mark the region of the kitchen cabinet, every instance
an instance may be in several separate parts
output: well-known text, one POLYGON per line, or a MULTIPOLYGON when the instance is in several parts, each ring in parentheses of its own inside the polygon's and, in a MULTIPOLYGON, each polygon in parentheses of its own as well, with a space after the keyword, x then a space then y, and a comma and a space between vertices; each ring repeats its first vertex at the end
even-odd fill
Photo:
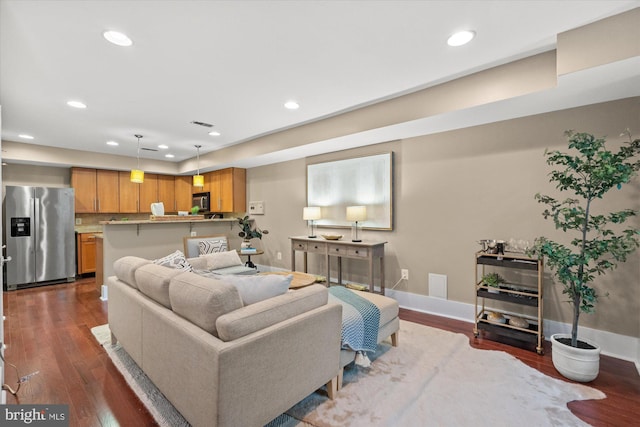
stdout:
POLYGON ((192 176, 174 176, 175 200, 175 211, 190 211, 192 204, 192 193, 201 191, 202 190, 194 191, 195 187, 192 186, 192 176))
MULTIPOLYGON (((213 212, 246 212, 246 170, 238 168, 228 168, 209 173, 209 189, 211 197, 210 200, 210 210, 213 212)), ((207 180, 205 176, 205 187, 207 180)))
MULTIPOLYGON (((144 181, 143 183, 139 184, 139 194, 138 213, 151 213, 151 204, 159 201, 158 190, 158 175, 154 174, 145 174, 144 181)), ((166 210, 166 204, 165 207, 166 210)))
POLYGON ((170 212, 177 212, 176 196, 175 185, 175 180, 174 176, 168 175, 157 175, 157 201, 163 203, 165 208, 165 213, 170 212))
POLYGON ((95 233, 77 233, 77 270, 78 274, 95 273, 96 269, 96 240, 95 233))
POLYGON ((145 173, 144 182, 139 184, 130 181, 130 172, 122 171, 119 174, 119 195, 120 213, 151 213, 150 204, 158 201, 158 192, 157 175, 145 173))
POLYGON ((71 168, 71 185, 74 189, 75 197, 75 213, 115 213, 119 211, 118 183, 118 171, 82 168, 71 168))
MULTIPOLYGON (((119 193, 119 213, 137 213, 139 204, 139 188, 140 184, 134 183, 130 181, 130 171, 119 171, 119 181, 118 185, 119 193)), ((145 178, 146 180, 146 173, 145 178)))
POLYGON ((504 337, 528 343, 533 343, 538 354, 544 354, 543 344, 544 340, 543 327, 543 280, 544 268, 542 259, 531 258, 521 254, 510 253, 502 254, 491 254, 481 251, 476 253, 475 260, 475 318, 474 335, 478 338, 480 329, 504 337), (488 268, 495 272, 501 270, 511 270, 511 275, 516 277, 519 283, 515 284, 501 284, 499 288, 489 287, 483 283, 482 279, 488 268), (486 303, 495 303, 501 301, 501 309, 488 308, 486 303), (524 314, 526 306, 531 307, 535 314, 524 314), (516 324, 515 317, 525 320, 525 324, 516 324), (500 314, 496 320, 489 316, 490 312, 500 314))

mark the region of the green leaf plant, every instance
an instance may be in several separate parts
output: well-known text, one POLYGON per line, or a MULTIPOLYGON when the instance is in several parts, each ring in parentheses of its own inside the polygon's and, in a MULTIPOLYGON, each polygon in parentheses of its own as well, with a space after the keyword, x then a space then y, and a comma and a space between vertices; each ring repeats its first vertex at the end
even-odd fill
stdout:
POLYGON ((555 183, 557 189, 574 193, 575 198, 568 198, 562 201, 538 193, 535 197, 538 202, 548 206, 542 214, 545 219, 552 219, 557 229, 575 234, 568 246, 545 237, 538 237, 532 250, 532 255, 546 257, 548 265, 554 272, 557 279, 563 286, 563 291, 573 309, 571 346, 578 347, 577 333, 580 313, 594 313, 598 295, 592 284, 597 277, 613 269, 639 246, 640 229, 623 228, 622 223, 639 212, 630 209, 604 214, 593 214, 592 209, 600 203, 607 192, 614 188, 619 190, 635 176, 640 168, 640 160, 636 159, 640 151, 640 139, 633 140, 629 131, 624 133, 628 138, 616 153, 605 148, 605 139, 597 138, 590 134, 566 131, 569 152, 553 151, 545 153, 547 164, 557 168, 550 173, 550 182, 555 183))
POLYGON ((264 234, 269 234, 268 230, 262 230, 256 227, 252 229, 252 222, 248 215, 238 219, 238 224, 242 231, 239 232, 238 235, 245 240, 249 240, 255 238, 261 239, 264 234))

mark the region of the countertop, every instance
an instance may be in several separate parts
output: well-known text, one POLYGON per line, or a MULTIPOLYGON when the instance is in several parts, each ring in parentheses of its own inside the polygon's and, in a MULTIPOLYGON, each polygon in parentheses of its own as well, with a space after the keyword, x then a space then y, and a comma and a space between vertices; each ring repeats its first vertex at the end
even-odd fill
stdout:
POLYGON ((103 231, 103 227, 102 225, 98 225, 92 224, 94 225, 79 225, 74 227, 76 233, 102 233, 103 231))
POLYGON ((215 223, 236 222, 239 220, 236 218, 217 218, 213 219, 202 219, 168 220, 126 220, 100 221, 100 225, 126 225, 149 224, 165 224, 188 223, 215 223))

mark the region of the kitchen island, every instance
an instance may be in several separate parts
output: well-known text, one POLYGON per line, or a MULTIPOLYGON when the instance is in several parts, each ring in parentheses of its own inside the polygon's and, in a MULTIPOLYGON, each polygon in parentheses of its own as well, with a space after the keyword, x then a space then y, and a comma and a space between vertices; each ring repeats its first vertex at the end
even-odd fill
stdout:
MULTIPOLYGON (((113 267, 114 261, 125 256, 135 256, 150 259, 160 258, 179 250, 184 251, 182 239, 186 236, 205 236, 223 234, 227 236, 231 248, 239 248, 242 240, 238 235, 237 218, 193 219, 181 219, 170 220, 129 220, 100 221, 103 228, 103 275, 104 279, 114 274, 113 267)), ((104 289, 101 293, 106 298, 106 293, 104 289)))

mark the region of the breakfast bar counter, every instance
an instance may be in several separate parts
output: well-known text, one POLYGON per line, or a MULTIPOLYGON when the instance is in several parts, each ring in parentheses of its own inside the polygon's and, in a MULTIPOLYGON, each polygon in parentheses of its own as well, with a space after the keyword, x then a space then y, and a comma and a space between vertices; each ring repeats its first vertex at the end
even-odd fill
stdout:
POLYGON ((189 236, 197 236, 226 235, 230 243, 230 247, 239 248, 243 240, 238 237, 237 218, 194 219, 196 218, 180 219, 175 219, 149 220, 123 220, 103 221, 99 222, 103 229, 103 280, 114 274, 113 267, 114 261, 125 256, 134 256, 152 260, 164 257, 179 250, 184 252, 183 238, 189 236))

